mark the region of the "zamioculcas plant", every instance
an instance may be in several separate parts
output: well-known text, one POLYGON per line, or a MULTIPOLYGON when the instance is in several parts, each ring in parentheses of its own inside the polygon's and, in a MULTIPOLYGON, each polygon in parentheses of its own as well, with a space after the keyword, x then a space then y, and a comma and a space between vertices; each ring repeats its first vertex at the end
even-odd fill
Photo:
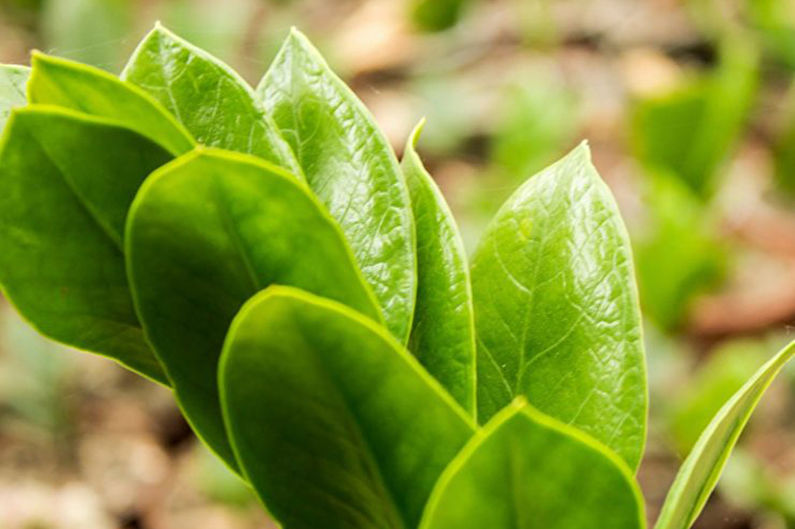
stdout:
MULTIPOLYGON (((635 477, 646 437, 647 391, 640 316, 629 241, 612 196, 593 166, 586 143, 522 185, 495 216, 469 266, 453 216, 415 150, 421 127, 413 131, 400 164, 370 115, 302 34, 293 30, 256 91, 218 60, 158 25, 142 42, 119 77, 76 63, 34 52, 31 68, 0 67, 0 283, 7 298, 32 325, 52 339, 106 356, 170 389, 200 439, 257 492, 269 512, 287 529, 645 528, 644 504, 635 477)), ((657 529, 690 528, 715 485, 724 463, 765 388, 795 351, 792 344, 767 363, 716 415, 679 471, 657 522, 657 529)))

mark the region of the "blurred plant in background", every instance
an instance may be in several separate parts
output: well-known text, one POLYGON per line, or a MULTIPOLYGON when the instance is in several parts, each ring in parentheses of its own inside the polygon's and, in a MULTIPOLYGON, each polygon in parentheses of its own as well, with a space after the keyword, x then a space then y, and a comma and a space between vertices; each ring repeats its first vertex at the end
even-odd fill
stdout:
MULTIPOLYGON (((666 488, 678 461, 708 417, 795 325, 795 0, 224 0, 0 0, 0 62, 26 63, 32 47, 118 72, 140 36, 158 19, 255 80, 261 75, 290 26, 297 25, 309 34, 368 105, 398 150, 420 116, 428 117, 421 147, 424 159, 450 201, 468 241, 474 241, 499 203, 525 178, 558 157, 583 138, 590 138, 596 164, 616 194, 632 235, 647 329, 652 416, 649 454, 640 474, 649 499, 666 488)), ((0 312, 0 528, 143 527, 155 529, 267 527, 247 490, 219 463, 196 444, 161 389, 143 384, 103 360, 53 350, 3 306, 0 312)), ((732 459, 700 528, 795 528, 795 375, 783 378, 745 436, 740 456, 732 459)))

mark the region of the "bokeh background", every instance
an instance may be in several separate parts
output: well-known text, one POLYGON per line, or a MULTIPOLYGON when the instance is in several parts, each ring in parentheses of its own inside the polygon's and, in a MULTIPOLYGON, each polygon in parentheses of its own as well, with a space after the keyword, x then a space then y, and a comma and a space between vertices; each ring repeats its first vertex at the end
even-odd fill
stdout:
MULTIPOLYGON (((639 474, 652 520, 680 462, 709 418, 758 366, 795 332, 795 0, 0 0, 0 62, 26 64, 32 48, 84 61, 118 73, 135 44, 157 20, 231 64, 255 85, 292 24, 308 34, 369 107, 398 152, 411 128, 423 115, 429 119, 419 149, 451 204, 471 250, 489 217, 519 183, 587 137, 597 166, 618 199, 632 237, 645 320, 651 395, 649 451, 639 474)), ((251 494, 196 442, 166 391, 131 375, 107 360, 71 351, 40 338, 0 298, 0 529, 222 529, 273 528, 251 494)), ((778 380, 763 401, 697 527, 713 529, 795 529, 795 367, 778 380)))

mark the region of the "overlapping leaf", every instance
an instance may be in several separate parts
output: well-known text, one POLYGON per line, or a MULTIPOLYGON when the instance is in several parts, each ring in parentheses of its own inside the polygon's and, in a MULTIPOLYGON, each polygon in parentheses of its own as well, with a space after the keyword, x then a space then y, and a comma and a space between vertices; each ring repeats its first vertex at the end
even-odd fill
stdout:
POLYGON ((641 529, 645 527, 643 498, 628 466, 610 450, 575 429, 541 414, 520 401, 502 411, 475 436, 445 471, 434 490, 419 529, 460 529, 465 528, 516 529, 590 529, 597 527, 616 529, 641 529))
POLYGON ((156 168, 171 159, 171 155, 158 145, 128 129, 106 120, 52 107, 32 107, 15 110, 8 124, 0 150, 0 285, 21 314, 45 335, 70 345, 113 357, 132 369, 163 383, 167 383, 164 373, 148 346, 134 311, 128 287, 122 250, 123 227, 128 208, 144 178, 156 168))
POLYGON ((407 142, 402 162, 402 166, 410 193, 417 234, 418 291, 413 324, 408 347, 426 368, 469 413, 475 413, 475 339, 471 287, 465 251, 456 223, 440 191, 424 167, 414 148, 422 128, 420 123, 407 142))
POLYGON ((236 317, 226 341, 220 366, 221 394, 230 435, 242 469, 267 506, 286 529, 412 529, 416 526, 431 489, 444 468, 473 433, 473 424, 449 396, 383 328, 342 305, 289 287, 271 287, 251 300, 236 317))
POLYGON ((179 155, 192 149, 195 143, 189 134, 162 106, 140 89, 101 70, 75 62, 48 56, 35 51, 32 60, 32 71, 26 87, 29 103, 54 105, 99 117, 110 119, 154 141, 174 155, 179 155))
POLYGON ((127 225, 126 256, 136 307, 148 337, 174 385, 177 398, 198 435, 229 464, 235 466, 224 428, 218 398, 216 367, 225 335, 234 315, 248 298, 271 283, 293 285, 344 303, 375 320, 381 320, 375 300, 354 263, 354 258, 336 223, 295 177, 268 163, 247 155, 201 148, 165 166, 149 177, 131 208, 127 225))
POLYGON ((517 396, 522 394, 540 411, 580 428, 617 452, 633 468, 637 467, 644 446, 647 396, 640 316, 628 238, 613 199, 591 164, 588 147, 583 144, 557 163, 531 178, 506 202, 488 228, 473 259, 472 274, 478 344, 478 416, 482 423, 517 396))
POLYGON ((390 146, 362 104, 345 84, 333 73, 320 55, 303 35, 293 29, 257 90, 266 107, 297 155, 309 185, 340 225, 350 243, 365 277, 373 289, 383 309, 388 328, 401 341, 407 341, 413 314, 416 286, 414 229, 409 196, 399 167, 390 146))
POLYGON ((236 72, 211 55, 187 42, 158 24, 141 42, 120 77, 146 90, 175 116, 191 132, 198 142, 202 144, 256 155, 285 168, 300 177, 301 171, 294 155, 270 117, 266 115, 252 90, 236 72))

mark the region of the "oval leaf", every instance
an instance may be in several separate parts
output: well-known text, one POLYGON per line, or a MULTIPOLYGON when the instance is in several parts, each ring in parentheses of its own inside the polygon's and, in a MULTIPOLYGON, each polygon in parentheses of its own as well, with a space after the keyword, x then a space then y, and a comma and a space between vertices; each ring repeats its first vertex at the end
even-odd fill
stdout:
POLYGON ((416 227, 418 280, 416 308, 408 347, 424 366, 470 414, 475 414, 475 341, 472 296, 466 253, 457 226, 441 192, 425 169, 414 147, 424 124, 420 123, 409 138, 403 156, 402 167, 409 190, 416 227))
POLYGON ((795 342, 792 342, 757 371, 741 389, 737 391, 717 413, 698 440, 680 469, 663 505, 655 529, 689 529, 703 508, 715 486, 730 454, 756 406, 764 393, 780 370, 795 354, 795 342))
POLYGON ((542 412, 582 429, 617 452, 633 468, 637 468, 644 446, 647 396, 639 307, 628 238, 612 196, 591 163, 588 147, 584 144, 557 163, 531 178, 505 203, 485 233, 473 259, 472 274, 478 344, 478 416, 483 422, 518 395, 523 395, 542 412))
POLYGON ((26 104, 25 86, 27 82, 30 72, 29 68, 15 65, 6 65, 0 64, 0 133, 4 127, 12 109, 26 104))
POLYGON ((351 244, 359 265, 381 304, 389 330, 402 342, 407 341, 413 314, 416 285, 416 273, 414 229, 407 189, 393 152, 366 109, 350 90, 330 69, 318 52, 301 33, 293 29, 258 89, 261 99, 297 155, 310 186, 340 225, 351 244))
POLYGON ((100 119, 53 107, 32 106, 12 112, 0 149, 0 283, 11 302, 42 334, 66 344, 112 357, 131 369, 165 384, 168 380, 147 344, 135 313, 128 287, 122 250, 122 236, 125 216, 138 188, 148 174, 171 158, 170 154, 154 143, 130 130, 100 119))
POLYGON ((225 434, 218 397, 216 368, 225 335, 231 320, 245 301, 271 283, 294 285, 347 304, 370 317, 380 319, 376 303, 355 265, 352 255, 337 225, 295 177, 272 165, 250 156, 212 149, 200 149, 161 168, 149 178, 137 196, 128 217, 126 247, 128 270, 138 313, 149 338, 172 381, 182 409, 200 437, 228 463, 234 467, 234 459, 225 434))
POLYGON ((296 289, 273 286, 249 301, 234 320, 225 344, 219 371, 222 401, 230 434, 240 465, 257 492, 282 525, 291 529, 414 529, 433 486, 443 469, 472 435, 474 427, 464 413, 406 351, 383 328, 346 307, 296 289))
POLYGON ((32 70, 27 86, 28 102, 35 104, 55 105, 87 114, 112 120, 156 142, 174 155, 180 155, 192 149, 195 143, 188 132, 159 104, 150 96, 138 88, 117 78, 102 70, 79 63, 34 52, 32 59, 32 70))
POLYGON ((140 87, 153 96, 181 122, 201 144, 257 155, 289 170, 301 176, 299 165, 290 147, 281 136, 271 118, 265 114, 252 89, 235 71, 221 61, 177 36, 158 23, 139 45, 121 75, 123 79, 140 87))
POLYGON ((504 528, 590 529, 597 527, 616 529, 640 529, 646 526, 642 495, 628 466, 610 450, 579 431, 544 415, 520 401, 499 413, 467 445, 445 471, 434 490, 419 529, 504 528))

